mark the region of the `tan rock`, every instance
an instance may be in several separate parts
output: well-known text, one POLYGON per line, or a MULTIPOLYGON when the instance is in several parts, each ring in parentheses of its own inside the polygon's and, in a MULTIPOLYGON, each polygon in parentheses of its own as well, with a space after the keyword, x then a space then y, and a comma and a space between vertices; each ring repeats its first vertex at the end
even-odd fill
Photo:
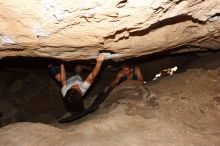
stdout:
POLYGON ((174 1, 164 0, 156 1, 150 0, 146 1, 142 0, 132 0, 126 1, 120 0, 104 1, 106 0, 85 1, 77 0, 73 1, 69 0, 28 0, 14 0, 10 1, 0 1, 1 11, 0 20, 0 58, 8 56, 24 56, 57 58, 65 60, 90 59, 95 58, 99 50, 104 49, 112 50, 120 54, 115 58, 126 59, 124 58, 136 57, 182 46, 185 51, 191 51, 191 49, 185 49, 187 44, 199 48, 215 49, 220 48, 219 36, 220 32, 220 19, 219 15, 220 5, 220 0, 194 0, 174 1))
POLYGON ((99 110, 77 121, 62 126, 57 124, 56 127, 38 123, 17 123, 6 126, 0 129, 0 145, 10 145, 21 146, 38 145, 43 146, 54 145, 58 146, 79 145, 94 145, 98 146, 109 145, 123 146, 132 145, 147 145, 186 146, 190 145, 195 146, 199 146, 203 145, 214 146, 220 145, 220 139, 219 141, 220 131, 219 121, 220 113, 219 102, 212 97, 219 97, 220 88, 219 83, 219 70, 204 70, 192 69, 184 73, 178 74, 160 79, 160 84, 157 80, 149 83, 145 86, 137 85, 131 82, 128 84, 122 84, 114 89, 105 101, 99 110), (149 104, 147 99, 153 96, 157 98, 155 102, 160 103, 156 107, 149 104))

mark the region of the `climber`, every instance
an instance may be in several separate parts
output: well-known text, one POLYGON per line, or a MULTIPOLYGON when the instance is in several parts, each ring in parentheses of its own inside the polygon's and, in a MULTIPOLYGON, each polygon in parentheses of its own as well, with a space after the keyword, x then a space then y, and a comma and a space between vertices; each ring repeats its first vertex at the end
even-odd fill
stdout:
MULTIPOLYGON (((99 55, 96 59, 96 64, 92 71, 91 72, 86 78, 85 81, 83 81, 80 75, 82 71, 83 66, 81 66, 77 65, 75 68, 75 75, 66 80, 66 73, 65 69, 64 64, 61 64, 60 67, 52 64, 48 65, 49 69, 49 73, 61 86, 61 91, 63 98, 68 110, 72 112, 75 108, 75 107, 80 105, 80 103, 82 107, 82 102, 83 97, 93 82, 99 71, 104 60, 104 56, 103 55, 99 55)), ((82 108, 80 109, 77 110, 83 110, 82 108)))
MULTIPOLYGON (((60 76, 61 77, 60 73, 61 69, 60 71, 60 65, 53 63, 52 63, 48 65, 48 71, 50 76, 61 86, 61 80, 60 76)), ((76 65, 74 70, 74 74, 76 74, 82 76, 82 74, 83 70, 90 71, 91 71, 91 67, 90 66, 80 65, 76 65)))
MULTIPOLYGON (((83 101, 79 101, 77 104, 73 104, 71 99, 72 98, 65 99, 64 97, 63 99, 65 106, 70 113, 71 114, 80 112, 84 110, 84 106, 83 101)), ((60 65, 56 64, 49 64, 48 67, 49 74, 55 81, 60 87, 62 87, 61 80, 61 70, 60 65)), ((86 68, 86 66, 78 65, 75 66, 74 75, 82 75, 82 70, 86 68)))
POLYGON ((136 67, 129 63, 124 63, 126 64, 123 64, 122 68, 117 75, 115 79, 111 82, 110 87, 114 87, 119 84, 123 82, 126 83, 127 81, 131 81, 139 84, 144 84, 144 81, 143 76, 139 67, 137 65, 136 67))

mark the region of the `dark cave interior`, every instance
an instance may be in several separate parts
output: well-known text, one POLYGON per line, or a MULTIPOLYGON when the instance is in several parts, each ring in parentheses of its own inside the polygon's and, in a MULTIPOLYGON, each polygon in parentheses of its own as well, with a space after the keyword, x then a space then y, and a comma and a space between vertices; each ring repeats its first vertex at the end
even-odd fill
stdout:
MULTIPOLYGON (((60 88, 48 74, 47 67, 49 63, 55 63, 60 64, 61 62, 65 64, 68 73, 71 74, 75 65, 77 64, 81 64, 89 66, 93 66, 96 60, 76 61, 71 61, 67 62, 60 60, 48 58, 15 57, 6 57, 0 60, 1 75, 0 92, 0 100, 1 98, 0 110, 1 114, 0 125, 3 126, 16 122, 22 121, 39 122, 50 124, 52 120, 55 121, 67 112, 62 100, 60 92, 60 88)), ((105 61, 99 75, 91 88, 86 95, 89 99, 90 96, 95 96, 107 86, 115 77, 121 66, 125 62, 129 62, 140 67, 145 81, 148 82, 152 81, 155 75, 162 70, 176 66, 178 67, 177 73, 183 72, 190 68, 205 69, 217 69, 220 65, 219 55, 220 57, 220 51, 206 51, 204 52, 196 52, 176 54, 161 53, 157 53, 150 55, 143 56, 119 62, 115 62, 111 60, 105 61)), ((90 70, 85 70, 83 77, 84 77, 88 74, 90 70)))

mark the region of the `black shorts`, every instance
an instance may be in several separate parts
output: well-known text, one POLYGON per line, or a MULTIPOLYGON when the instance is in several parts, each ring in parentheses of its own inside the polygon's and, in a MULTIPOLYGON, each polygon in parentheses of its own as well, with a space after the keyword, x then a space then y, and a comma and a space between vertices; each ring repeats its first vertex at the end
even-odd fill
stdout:
POLYGON ((49 74, 52 76, 54 76, 60 73, 60 67, 58 65, 50 64, 50 66, 48 68, 49 74))

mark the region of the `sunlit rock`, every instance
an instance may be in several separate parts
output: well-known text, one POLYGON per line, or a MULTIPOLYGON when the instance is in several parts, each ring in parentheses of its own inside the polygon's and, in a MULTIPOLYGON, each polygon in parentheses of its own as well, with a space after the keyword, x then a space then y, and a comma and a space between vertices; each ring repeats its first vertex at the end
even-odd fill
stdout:
POLYGON ((95 58, 100 50, 106 49, 114 51, 120 55, 113 59, 118 60, 145 55, 166 50, 172 50, 176 52, 213 49, 220 49, 220 44, 219 40, 220 32, 220 23, 219 19, 220 7, 220 0, 214 0, 199 1, 191 0, 176 1, 166 0, 155 1, 151 0, 114 0, 110 1, 100 0, 93 1, 69 0, 31 0, 27 1, 23 0, 14 0, 12 1, 4 1, 0 2, 1 7, 0 22, 0 51, 1 49, 0 58, 8 56, 23 56, 59 58, 64 60, 91 59, 95 58))

